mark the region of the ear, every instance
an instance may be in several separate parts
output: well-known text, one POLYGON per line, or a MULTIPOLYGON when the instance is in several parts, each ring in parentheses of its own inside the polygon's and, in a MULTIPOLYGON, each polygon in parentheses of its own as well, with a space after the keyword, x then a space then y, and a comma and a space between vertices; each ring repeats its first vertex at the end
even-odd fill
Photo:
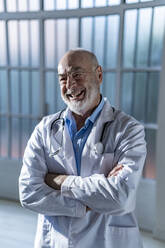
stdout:
POLYGON ((100 84, 102 83, 103 75, 102 67, 99 65, 96 69, 98 79, 100 84))

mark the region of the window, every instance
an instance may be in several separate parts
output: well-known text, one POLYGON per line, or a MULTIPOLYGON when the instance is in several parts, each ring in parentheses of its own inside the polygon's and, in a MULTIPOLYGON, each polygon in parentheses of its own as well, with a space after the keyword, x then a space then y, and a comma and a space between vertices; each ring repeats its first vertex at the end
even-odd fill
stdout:
POLYGON ((144 124, 146 128, 146 138, 148 146, 148 154, 144 171, 144 177, 155 178, 155 172, 156 168, 155 161, 155 150, 157 126, 157 111, 159 83, 159 78, 161 67, 161 56, 163 45, 163 38, 165 27, 165 6, 163 6, 126 10, 124 20, 123 62, 123 71, 121 92, 121 108, 128 113, 132 115, 144 124))
POLYGON ((104 71, 104 82, 101 89, 102 93, 110 100, 111 104, 132 115, 145 125, 148 144, 148 155, 144 172, 144 177, 155 178, 155 144, 157 129, 157 108, 159 84, 159 77, 161 69, 161 58, 163 43, 163 36, 165 28, 165 0, 160 1, 134 0, 107 0, 103 1, 97 0, 69 0, 28 0, 0 0, 0 31, 1 35, 0 46, 0 157, 18 159, 22 157, 27 141, 34 127, 43 115, 53 113, 64 107, 60 94, 57 77, 57 64, 62 55, 70 48, 83 47, 95 52, 104 71))

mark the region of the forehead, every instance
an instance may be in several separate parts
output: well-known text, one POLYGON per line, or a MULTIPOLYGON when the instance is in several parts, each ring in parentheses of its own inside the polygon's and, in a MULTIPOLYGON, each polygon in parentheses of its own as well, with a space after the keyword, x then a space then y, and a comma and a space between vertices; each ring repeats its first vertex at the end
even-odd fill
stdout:
POLYGON ((64 56, 59 63, 58 68, 58 73, 64 73, 70 71, 87 70, 88 70, 92 67, 92 63, 90 58, 87 56, 83 54, 68 54, 64 56))

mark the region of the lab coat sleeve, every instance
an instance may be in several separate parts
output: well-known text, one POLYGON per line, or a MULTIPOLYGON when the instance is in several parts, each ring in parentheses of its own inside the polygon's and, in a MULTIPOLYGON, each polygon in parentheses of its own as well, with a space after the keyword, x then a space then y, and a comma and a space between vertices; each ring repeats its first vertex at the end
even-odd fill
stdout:
POLYGON ((34 211, 45 215, 58 216, 64 216, 81 217, 85 215, 86 211, 86 207, 78 200, 66 198, 67 197, 63 196, 59 190, 55 190, 49 187, 44 181, 45 176, 48 171, 45 159, 43 146, 42 141, 41 133, 38 127, 36 127, 30 139, 29 140, 24 154, 22 170, 19 179, 19 187, 20 199, 22 206, 34 211))
POLYGON ((116 139, 115 156, 115 163, 123 164, 123 169, 119 172, 117 176, 114 176, 107 178, 102 174, 95 174, 88 177, 83 178, 79 176, 70 176, 66 179, 62 185, 62 194, 67 197, 71 199, 75 199, 79 200, 93 210, 100 213, 108 213, 112 215, 122 215, 131 212, 135 209, 136 197, 136 192, 139 181, 144 163, 146 154, 146 144, 144 138, 144 129, 142 125, 137 122, 132 122, 123 130, 118 131, 116 137, 121 137, 116 139))

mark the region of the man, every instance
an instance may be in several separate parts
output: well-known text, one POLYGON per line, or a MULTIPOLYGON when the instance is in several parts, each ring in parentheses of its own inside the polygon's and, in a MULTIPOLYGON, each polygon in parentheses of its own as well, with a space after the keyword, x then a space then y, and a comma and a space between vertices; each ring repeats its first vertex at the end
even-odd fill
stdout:
POLYGON ((144 162, 146 153, 146 147, 144 139, 144 131, 142 125, 133 118, 118 110, 111 107, 107 99, 102 97, 100 93, 100 85, 102 81, 102 69, 93 53, 85 50, 78 49, 67 52, 61 60, 58 67, 59 82, 62 98, 68 107, 64 111, 45 117, 36 127, 27 145, 24 156, 22 169, 19 181, 20 187, 20 198, 23 206, 39 213, 37 233, 35 243, 35 248, 94 248, 121 248, 125 247, 130 248, 140 248, 142 245, 136 219, 134 214, 136 193, 144 162))

